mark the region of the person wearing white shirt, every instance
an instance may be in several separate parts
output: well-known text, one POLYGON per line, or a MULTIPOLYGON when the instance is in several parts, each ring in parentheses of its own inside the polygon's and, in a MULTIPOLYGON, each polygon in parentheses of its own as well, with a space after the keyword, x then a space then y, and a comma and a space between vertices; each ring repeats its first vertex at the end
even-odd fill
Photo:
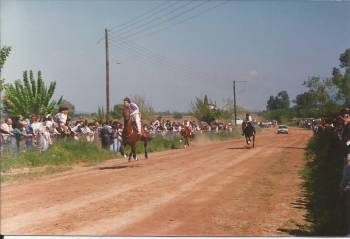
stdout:
POLYGON ((11 118, 7 118, 6 122, 1 125, 1 129, 6 132, 8 132, 8 134, 6 133, 1 134, 3 135, 4 142, 8 142, 10 140, 10 136, 13 130, 12 125, 12 120, 11 118))

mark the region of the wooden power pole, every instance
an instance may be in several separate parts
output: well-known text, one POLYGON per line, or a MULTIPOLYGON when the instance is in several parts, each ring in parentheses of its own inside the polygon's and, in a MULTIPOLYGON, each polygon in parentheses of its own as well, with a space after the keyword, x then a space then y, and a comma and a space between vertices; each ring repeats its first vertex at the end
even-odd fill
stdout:
POLYGON ((236 81, 233 81, 233 87, 234 101, 234 114, 235 126, 237 126, 237 117, 236 102, 236 94, 235 85, 236 81))
POLYGON ((245 83, 248 81, 233 81, 233 86, 234 102, 234 113, 235 127, 237 124, 237 111, 236 96, 236 83, 245 83))
POLYGON ((105 32, 105 40, 106 58, 106 119, 107 123, 109 121, 109 117, 110 111, 109 112, 110 107, 109 96, 109 63, 108 42, 108 31, 106 27, 105 32))

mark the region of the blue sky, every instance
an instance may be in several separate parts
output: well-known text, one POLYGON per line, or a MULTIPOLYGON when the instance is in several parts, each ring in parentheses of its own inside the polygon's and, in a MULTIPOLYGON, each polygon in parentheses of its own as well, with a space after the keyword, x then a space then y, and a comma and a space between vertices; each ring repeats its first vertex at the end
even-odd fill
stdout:
POLYGON ((339 64, 339 55, 350 47, 350 1, 175 1, 166 3, 161 1, 123 1, 111 0, 107 1, 21 0, 1 0, 1 45, 13 46, 13 50, 2 72, 2 77, 11 82, 20 78, 24 70, 42 71, 45 82, 55 80, 57 84, 56 98, 62 95, 76 106, 77 110, 87 112, 96 112, 98 105, 105 106, 105 61, 104 42, 97 43, 104 35, 104 28, 112 29, 110 53, 111 105, 118 103, 126 96, 141 95, 157 110, 169 110, 188 111, 194 98, 206 94, 220 105, 224 98, 232 97, 232 80, 247 82, 237 84, 238 103, 251 110, 263 110, 270 95, 275 95, 282 90, 287 90, 291 98, 304 91, 302 84, 310 75, 329 76, 333 67, 339 64), (118 26, 157 7, 159 8, 158 14, 143 20, 118 33, 118 26), (176 17, 176 13, 186 12, 183 16, 176 17), (131 36, 118 43, 123 36, 131 36))

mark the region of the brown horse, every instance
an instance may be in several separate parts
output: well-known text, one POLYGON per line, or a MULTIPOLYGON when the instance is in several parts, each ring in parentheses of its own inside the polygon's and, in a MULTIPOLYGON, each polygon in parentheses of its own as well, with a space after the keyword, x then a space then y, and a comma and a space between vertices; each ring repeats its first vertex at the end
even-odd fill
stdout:
MULTIPOLYGON (((136 145, 138 140, 142 140, 144 143, 145 156, 146 160, 148 158, 147 147, 148 142, 150 138, 149 134, 141 127, 142 132, 140 137, 137 133, 137 130, 135 125, 131 118, 130 114, 130 110, 128 107, 124 107, 123 111, 124 123, 124 127, 122 135, 124 149, 126 145, 130 145, 131 149, 131 152, 130 152, 128 161, 130 161, 132 155, 133 159, 137 160, 136 153, 136 145)), ((124 154, 124 152, 121 153, 124 154)))
POLYGON ((185 148, 190 145, 190 143, 189 145, 190 141, 193 137, 193 135, 190 129, 188 128, 190 127, 185 126, 181 129, 180 133, 184 140, 184 146, 185 148))

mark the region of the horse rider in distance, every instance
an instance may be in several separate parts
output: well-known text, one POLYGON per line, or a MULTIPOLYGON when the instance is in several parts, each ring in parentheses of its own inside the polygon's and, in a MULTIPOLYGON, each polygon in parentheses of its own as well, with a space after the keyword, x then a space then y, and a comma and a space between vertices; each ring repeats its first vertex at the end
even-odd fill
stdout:
POLYGON ((251 125, 252 119, 252 118, 250 114, 248 113, 246 113, 246 116, 244 122, 242 124, 242 134, 244 137, 244 131, 246 127, 247 127, 250 122, 251 125))
POLYGON ((128 97, 125 97, 123 101, 124 101, 124 106, 130 109, 130 115, 132 118, 134 122, 136 122, 137 129, 137 133, 140 137, 142 133, 141 130, 141 117, 140 113, 139 108, 136 103, 132 102, 131 101, 128 97))

